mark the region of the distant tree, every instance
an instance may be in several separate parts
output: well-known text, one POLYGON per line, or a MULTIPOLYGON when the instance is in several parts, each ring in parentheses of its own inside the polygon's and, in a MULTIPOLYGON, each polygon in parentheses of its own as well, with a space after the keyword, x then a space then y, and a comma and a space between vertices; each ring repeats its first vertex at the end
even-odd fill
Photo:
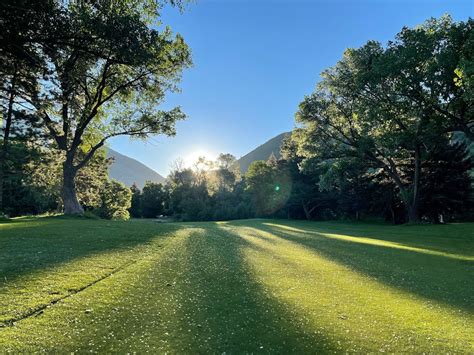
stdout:
POLYGON ((209 173, 214 167, 214 162, 210 160, 203 156, 199 156, 197 160, 193 165, 193 180, 194 186, 208 186, 208 181, 209 173))
POLYGON ((171 167, 171 171, 168 177, 169 184, 173 187, 184 186, 191 186, 195 184, 195 177, 192 169, 186 168, 184 166, 184 162, 179 159, 173 163, 171 167))
POLYGON ((221 220, 254 217, 253 204, 249 194, 245 189, 245 185, 238 179, 239 175, 238 168, 235 157, 229 154, 220 154, 216 161, 209 161, 201 156, 191 170, 180 161, 175 162, 168 177, 165 189, 167 196, 165 203, 166 213, 182 220, 190 221, 221 220))
POLYGON ((225 154, 221 153, 218 157, 215 165, 216 165, 215 173, 217 181, 217 187, 218 191, 231 191, 233 188, 239 176, 239 168, 237 160, 232 154, 225 154))
POLYGON ((141 208, 142 200, 142 195, 141 191, 137 186, 134 182, 130 189, 132 193, 131 204, 131 206, 129 210, 131 217, 136 218, 140 218, 143 216, 142 213, 142 206, 141 208))
POLYGON ((291 178, 286 171, 278 171, 276 166, 272 166, 264 161, 255 161, 250 165, 245 177, 245 181, 248 191, 252 196, 257 216, 268 216, 282 208, 288 200, 291 190, 291 178))
POLYGON ((155 218, 160 215, 164 213, 165 200, 167 197, 164 188, 162 184, 147 181, 142 191, 140 208, 141 210, 141 215, 146 218, 155 218))
POLYGON ((234 215, 230 219, 237 219, 254 218, 256 214, 255 207, 252 202, 252 197, 246 188, 246 182, 242 179, 236 183, 233 189, 233 193, 232 193, 236 200, 236 202, 233 202, 234 208, 235 206, 234 215))
POLYGON ((212 212, 214 207, 206 185, 201 184, 195 186, 190 189, 185 189, 181 191, 181 200, 179 206, 181 212, 179 216, 182 220, 189 221, 204 221, 212 219, 212 212))
POLYGON ((101 192, 101 204, 99 211, 100 216, 107 219, 120 220, 128 220, 130 216, 128 210, 131 205, 131 192, 129 188, 124 185, 124 184, 114 180, 109 180, 104 185, 101 192))
POLYGON ((278 160, 275 155, 273 151, 268 158, 267 161, 267 165, 271 166, 272 167, 276 167, 278 162, 278 160))
MULTIPOLYGON (((28 29, 18 32, 23 35, 16 42, 33 41, 35 52, 40 58, 42 74, 37 82, 39 87, 29 101, 27 107, 36 117, 40 118, 49 136, 62 156, 62 196, 65 214, 83 213, 83 209, 77 197, 75 177, 109 138, 122 135, 144 138, 151 134, 175 134, 174 122, 185 117, 178 107, 168 112, 159 110, 157 105, 162 102, 166 91, 175 90, 182 69, 190 65, 190 55, 187 47, 180 35, 174 36, 168 28, 158 31, 157 12, 163 2, 144 0, 143 1, 49 2, 54 7, 45 15, 49 22, 43 22, 38 37, 32 38, 28 29)), ((13 6, 7 8, 3 15, 8 18, 13 11, 13 6)))

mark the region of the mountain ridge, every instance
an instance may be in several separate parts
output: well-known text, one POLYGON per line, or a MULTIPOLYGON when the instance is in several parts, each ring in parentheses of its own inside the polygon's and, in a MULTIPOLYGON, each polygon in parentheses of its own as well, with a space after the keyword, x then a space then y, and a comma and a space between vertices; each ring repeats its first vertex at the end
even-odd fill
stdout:
POLYGON ((107 158, 113 158, 112 164, 109 167, 109 177, 125 184, 130 187, 135 183, 141 190, 147 181, 158 183, 165 183, 165 178, 155 171, 144 164, 137 160, 122 154, 116 151, 111 148, 107 148, 107 152, 106 154, 107 158))
POLYGON ((251 163, 258 160, 267 160, 271 155, 273 153, 277 159, 280 158, 280 151, 281 145, 285 137, 291 133, 289 132, 284 132, 268 140, 254 149, 237 160, 239 164, 241 173, 244 174, 248 169, 251 163))

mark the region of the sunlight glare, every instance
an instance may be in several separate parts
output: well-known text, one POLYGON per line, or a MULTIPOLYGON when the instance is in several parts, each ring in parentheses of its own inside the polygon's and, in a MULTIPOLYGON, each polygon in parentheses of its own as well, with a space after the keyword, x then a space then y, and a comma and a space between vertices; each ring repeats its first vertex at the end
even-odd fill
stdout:
POLYGON ((210 152, 204 149, 200 148, 198 149, 194 149, 183 159, 184 161, 185 166, 188 168, 192 167, 198 160, 201 156, 208 160, 212 160, 213 159, 213 155, 209 153, 210 152))

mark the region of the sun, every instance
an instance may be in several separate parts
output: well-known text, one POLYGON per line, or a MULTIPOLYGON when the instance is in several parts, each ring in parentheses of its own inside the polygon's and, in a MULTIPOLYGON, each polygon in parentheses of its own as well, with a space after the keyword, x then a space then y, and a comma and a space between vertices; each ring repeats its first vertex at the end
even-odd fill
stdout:
POLYGON ((208 150, 201 148, 197 148, 199 149, 194 149, 190 151, 188 155, 186 155, 183 159, 184 165, 189 168, 193 166, 197 161, 200 157, 204 157, 205 159, 210 160, 213 158, 213 154, 211 154, 208 150))

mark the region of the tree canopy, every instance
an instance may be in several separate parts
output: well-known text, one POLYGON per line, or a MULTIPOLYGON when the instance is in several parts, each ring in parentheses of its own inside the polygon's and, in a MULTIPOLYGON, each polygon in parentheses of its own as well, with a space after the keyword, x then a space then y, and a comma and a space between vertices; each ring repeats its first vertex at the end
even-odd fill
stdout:
MULTIPOLYGON (((164 134, 171 135, 175 133, 174 123, 185 117, 179 107, 166 111, 159 109, 167 91, 175 91, 183 69, 191 65, 190 52, 181 35, 174 35, 169 27, 165 27, 156 21, 157 12, 163 3, 152 1, 112 1, 78 2, 47 1, 47 6, 30 9, 35 17, 43 20, 35 23, 31 30, 27 27, 25 31, 13 31, 17 36, 12 39, 12 49, 30 42, 36 59, 34 68, 41 68, 35 76, 36 87, 19 96, 26 103, 24 108, 40 119, 55 149, 63 154, 63 178, 62 195, 65 213, 81 213, 83 209, 76 197, 75 180, 78 171, 83 168, 108 139, 122 135, 144 138, 151 134, 164 134)), ((8 18, 12 13, 21 18, 28 16, 29 12, 22 14, 17 12, 17 6, 12 2, 3 5, 2 17, 8 18)), ((8 54, 15 58, 20 55, 12 50, 8 54)))
POLYGON ((304 99, 296 116, 298 122, 302 124, 298 137, 300 152, 305 158, 306 164, 329 162, 336 165, 339 160, 364 160, 370 169, 381 170, 393 181, 409 211, 409 219, 416 222, 419 218, 421 167, 424 160, 458 130, 470 137, 474 128, 474 107, 471 90, 473 39, 473 21, 455 23, 448 16, 438 20, 432 19, 413 29, 405 28, 385 48, 379 43, 370 41, 359 49, 347 49, 342 59, 333 67, 323 72, 322 79, 314 93, 304 99))

